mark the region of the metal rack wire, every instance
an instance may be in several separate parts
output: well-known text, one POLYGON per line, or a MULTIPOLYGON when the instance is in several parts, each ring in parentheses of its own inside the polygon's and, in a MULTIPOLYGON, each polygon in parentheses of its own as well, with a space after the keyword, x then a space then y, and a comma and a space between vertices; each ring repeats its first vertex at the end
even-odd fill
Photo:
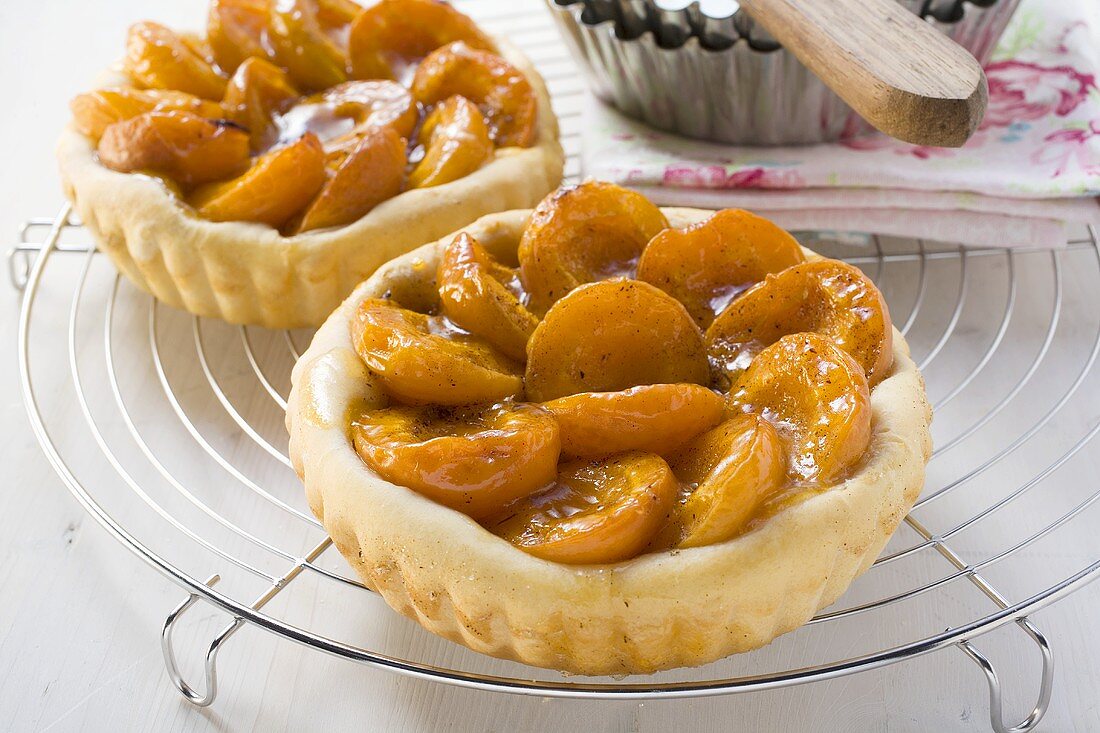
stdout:
MULTIPOLYGON (((406 675, 484 690, 562 697, 625 698, 690 697, 774 688, 871 670, 955 645, 981 668, 989 686, 991 727, 999 731, 1030 731, 1042 717, 1050 700, 1054 671, 1052 646, 1027 616, 1100 576, 1100 547, 1089 529, 1100 493, 1080 477, 1095 474, 1095 457, 1086 448, 1099 430, 1100 238, 1090 229, 1063 249, 974 249, 870 236, 862 244, 819 239, 811 246, 860 265, 880 285, 926 376, 936 411, 936 446, 925 491, 886 552, 837 605, 762 651, 703 667, 642 678, 574 680, 473 654, 431 637, 386 633, 406 622, 388 611, 347 569, 307 507, 287 456, 282 419, 291 367, 310 334, 237 327, 183 315, 134 290, 99 256, 65 206, 56 217, 28 221, 7 261, 13 286, 24 291, 17 341, 23 393, 35 434, 61 479, 86 510, 118 540, 188 593, 163 626, 162 645, 169 674, 181 693, 198 706, 210 705, 217 695, 217 656, 227 639, 249 624, 332 655, 406 675), (1004 720, 999 672, 972 640, 1013 623, 1037 649, 1041 666, 1036 705, 1014 727, 1004 720), (172 640, 180 618, 200 600, 227 613, 230 621, 206 646, 202 689, 185 681, 172 640), (829 647, 829 640, 854 624, 876 630, 860 646, 829 647), (1009 512, 1029 529, 1006 531, 1009 512), (67 353, 64 365, 34 355, 67 353), (1076 547, 1076 553, 1043 552, 1044 547, 1076 547), (340 605, 339 614, 324 614, 325 605, 340 605), (906 625, 888 621, 905 612, 906 625)), ((544 14, 519 12, 482 19, 491 30, 504 29, 530 53, 547 77, 561 116, 571 175, 577 175, 580 83, 544 14)))

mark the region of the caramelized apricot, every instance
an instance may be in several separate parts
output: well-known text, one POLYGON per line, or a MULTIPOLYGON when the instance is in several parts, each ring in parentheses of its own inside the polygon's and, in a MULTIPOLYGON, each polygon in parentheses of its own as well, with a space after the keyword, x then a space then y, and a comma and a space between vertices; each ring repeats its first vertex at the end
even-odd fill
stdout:
POLYGON ((382 0, 362 12, 352 24, 348 43, 350 64, 353 76, 360 79, 396 79, 395 66, 413 63, 438 48, 455 41, 463 41, 474 49, 493 50, 492 41, 478 29, 472 20, 449 5, 438 0, 382 0))
POLYGON ((326 89, 347 80, 345 54, 325 32, 317 17, 315 7, 306 0, 275 0, 270 9, 268 38, 278 64, 286 69, 297 86, 307 91, 326 89))
POLYGON ((337 169, 333 172, 296 227, 297 232, 343 225, 356 221, 380 203, 396 195, 402 187, 406 163, 406 143, 392 128, 384 127, 367 131, 361 136, 359 144, 344 158, 337 169))
POLYGON ((743 210, 729 209, 717 212, 706 220, 682 229, 666 229, 655 236, 646 247, 638 264, 638 278, 657 286, 683 303, 700 327, 705 329, 736 295, 769 275, 806 260, 797 241, 787 232, 768 220, 743 210))
POLYGON ((217 67, 213 54, 212 48, 204 36, 193 32, 184 32, 179 35, 183 41, 191 50, 219 73, 219 75, 224 75, 224 72, 217 67))
POLYGON ((212 221, 248 221, 262 223, 277 228, 306 207, 325 183, 324 152, 315 136, 307 134, 294 143, 271 151, 258 158, 245 173, 228 181, 213 183, 195 190, 188 200, 201 216, 212 221))
POLYGON ((672 522, 672 546, 695 547, 725 541, 743 532, 762 504, 785 486, 786 472, 783 444, 775 428, 759 415, 738 415, 698 437, 669 463, 678 479, 694 487, 672 522))
POLYGON ((667 455, 689 440, 718 423, 723 415, 724 401, 719 395, 704 387, 692 384, 656 384, 640 386, 617 392, 589 392, 562 397, 542 404, 555 417, 561 428, 562 454, 568 457, 591 457, 638 450, 667 455))
POLYGON ((617 391, 644 384, 707 383, 709 374, 701 333, 680 303, 648 283, 630 280, 612 280, 588 284, 574 290, 554 305, 533 333, 527 347, 526 388, 530 399, 541 402, 576 393, 617 391))
POLYGON ((521 362, 526 359, 526 343, 538 324, 538 320, 521 303, 516 270, 496 262, 482 246, 466 233, 461 233, 446 246, 442 254, 437 276, 443 313, 461 327, 483 338, 507 356, 521 362))
POLYGON ((562 465, 555 483, 546 490, 517 502, 507 509, 505 518, 495 523, 489 530, 531 554, 550 561, 571 564, 612 563, 632 558, 643 550, 671 512, 678 493, 678 484, 666 462, 658 456, 645 453, 626 453, 600 461, 579 461, 562 465))
POLYGON ((241 63, 228 84, 224 104, 230 119, 248 129, 252 151, 257 152, 270 146, 278 136, 274 126, 274 117, 300 96, 282 69, 259 57, 251 57, 241 63))
POLYGON ((97 148, 100 161, 110 169, 127 173, 143 171, 164 174, 184 185, 189 185, 222 179, 239 173, 249 165, 248 136, 244 131, 228 123, 212 121, 187 112, 149 112, 109 125, 104 132, 97 148))
POLYGON ((363 11, 363 7, 352 0, 316 0, 316 15, 320 25, 328 27, 337 27, 350 25, 363 11))
POLYGON ((795 266, 768 277, 733 301, 706 331, 708 352, 712 361, 719 370, 733 376, 746 366, 752 355, 787 333, 816 332, 826 336, 855 358, 865 372, 872 387, 884 377, 892 363, 892 326, 886 303, 876 286, 856 267, 834 260, 820 260, 795 266))
POLYGON ((476 106, 464 98, 456 96, 449 98, 435 108, 427 117, 420 131, 420 139, 424 147, 424 156, 411 173, 409 181, 412 188, 422 188, 440 185, 462 178, 480 168, 493 154, 493 145, 483 116, 476 106))
POLYGON ((418 119, 417 106, 407 89, 396 83, 387 81, 354 81, 341 84, 325 91, 305 98, 282 115, 278 122, 283 136, 293 138, 306 132, 314 133, 332 150, 344 150, 348 152, 358 144, 358 137, 366 130, 390 126, 402 137, 409 138, 418 119))
POLYGON ((669 224, 660 210, 640 194, 609 183, 591 181, 574 186, 561 187, 540 202, 523 233, 518 251, 522 277, 534 310, 544 313, 557 300, 581 284, 617 276, 630 276, 648 241, 669 224))
POLYGON ((397 407, 367 412, 352 421, 352 437, 356 450, 366 463, 384 479, 409 488, 441 504, 478 519, 497 513, 506 505, 548 485, 555 478, 559 453, 558 427, 552 416, 536 406, 521 404, 503 404, 485 408, 397 407))
POLYGON ((74 125, 78 131, 97 141, 109 125, 149 112, 188 112, 207 119, 219 119, 226 115, 221 105, 183 92, 164 90, 140 90, 127 87, 102 89, 79 95, 70 102, 74 125))
POLYGON ((227 81, 203 58, 197 53, 177 34, 162 25, 148 21, 132 25, 128 34, 124 64, 127 72, 140 85, 155 89, 167 89, 185 92, 209 100, 222 100, 227 81))
POLYGON ((358 354, 370 371, 377 375, 389 393, 404 402, 456 405, 496 401, 517 395, 523 390, 523 383, 518 368, 481 339, 449 328, 443 319, 403 309, 386 300, 368 299, 360 304, 351 325, 352 342, 358 354))
POLYGON ((473 48, 462 42, 456 42, 435 50, 424 59, 418 67, 411 86, 414 97, 424 105, 434 105, 454 95, 463 96, 478 106, 486 118, 490 135, 496 145, 502 147, 514 146, 527 147, 535 142, 538 109, 535 93, 525 75, 501 57, 489 52, 473 48))
POLYGON ((207 20, 207 39, 216 62, 221 69, 231 74, 250 57, 266 58, 268 53, 264 46, 264 38, 268 28, 271 0, 211 0, 207 20))
POLYGON ((761 414, 771 422, 791 445, 790 473, 799 482, 829 484, 838 480, 859 461, 869 444, 871 432, 871 409, 868 382, 861 367, 853 358, 827 338, 816 333, 800 333, 784 336, 756 356, 730 395, 731 404, 742 411, 761 414))

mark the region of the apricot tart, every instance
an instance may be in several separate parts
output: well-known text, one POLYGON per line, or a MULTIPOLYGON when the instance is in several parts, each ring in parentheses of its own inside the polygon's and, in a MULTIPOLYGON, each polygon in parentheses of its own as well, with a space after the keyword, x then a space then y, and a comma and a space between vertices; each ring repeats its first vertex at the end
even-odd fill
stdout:
POLYGON ((348 562, 391 606, 435 633, 487 654, 584 675, 642 673, 705 662, 755 648, 803 624, 870 566, 919 493, 931 447, 924 384, 876 286, 853 266, 816 256, 779 227, 747 212, 656 208, 639 194, 592 181, 553 193, 536 208, 488 215, 458 233, 398 257, 361 284, 324 324, 295 368, 287 415, 291 457, 315 512, 348 562))
POLYGON ((85 226, 123 274, 162 301, 198 314, 243 323, 285 328, 319 325, 355 285, 388 260, 495 211, 534 205, 560 181, 563 159, 554 118, 543 82, 518 49, 481 31, 471 19, 439 0, 383 0, 365 10, 350 0, 211 0, 206 36, 182 34, 150 21, 130 27, 122 62, 103 77, 98 89, 72 100, 72 119, 57 148, 64 188, 85 226))

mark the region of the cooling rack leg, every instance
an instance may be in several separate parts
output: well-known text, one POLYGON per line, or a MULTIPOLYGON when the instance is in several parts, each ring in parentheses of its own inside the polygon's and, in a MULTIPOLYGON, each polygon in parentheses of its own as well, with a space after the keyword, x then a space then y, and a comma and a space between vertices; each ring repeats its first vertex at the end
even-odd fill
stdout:
MULTIPOLYGON (((162 628, 161 643, 165 663, 172 682, 185 698, 198 707, 205 707, 212 704, 217 694, 217 679, 216 658, 221 647, 246 621, 238 616, 216 636, 208 648, 205 659, 205 672, 206 682, 205 693, 200 693, 185 681, 179 670, 172 640, 173 629, 180 616, 200 599, 200 595, 193 592, 168 615, 162 628)), ((273 584, 250 605, 257 611, 262 608, 288 586, 307 566, 318 558, 333 543, 327 536, 286 572, 274 580, 273 584)), ((220 576, 215 574, 206 581, 206 586, 211 587, 220 580, 220 576)))
MULTIPOLYGON (((222 644, 238 630, 244 623, 243 619, 235 618, 211 643, 205 656, 205 692, 201 693, 185 681, 179 670, 172 641, 173 629, 180 616, 199 600, 199 595, 192 593, 189 597, 173 610, 166 619, 161 633, 161 644, 165 662, 169 675, 174 685, 188 701, 199 707, 208 707, 217 696, 217 674, 216 659, 222 644)), ((212 575, 205 583, 211 587, 221 578, 217 575, 212 575)))
MULTIPOLYGON (((990 697, 990 719, 992 728, 998 733, 1026 733, 1034 729, 1046 713, 1053 687, 1054 663, 1053 652, 1047 639, 1026 616, 1016 620, 1017 624, 1039 648, 1042 656, 1042 674, 1038 701, 1029 716, 1016 726, 1006 726, 1003 717, 1001 684, 995 669, 989 659, 967 640, 961 640, 956 645, 981 668, 987 679, 990 697)), ((933 542, 937 552, 959 570, 966 571, 966 577, 973 585, 1002 609, 1010 607, 1008 600, 941 538, 930 532, 917 518, 911 514, 906 516, 905 522, 924 538, 933 542)))
POLYGON ((996 733, 1026 733, 1033 730, 1045 715, 1052 694, 1054 673, 1054 660, 1052 650, 1045 636, 1025 617, 1016 622, 1040 649, 1042 657, 1042 674, 1038 700, 1031 712, 1023 721, 1014 726, 1007 726, 1003 717, 1003 705, 1001 684, 996 670, 989 659, 968 640, 959 641, 956 646, 978 665, 985 675, 988 684, 990 701, 989 710, 991 726, 996 733))
POLYGON ((31 257, 28 251, 16 248, 8 249, 7 256, 7 263, 10 282, 17 291, 22 292, 28 282, 31 266, 31 257))

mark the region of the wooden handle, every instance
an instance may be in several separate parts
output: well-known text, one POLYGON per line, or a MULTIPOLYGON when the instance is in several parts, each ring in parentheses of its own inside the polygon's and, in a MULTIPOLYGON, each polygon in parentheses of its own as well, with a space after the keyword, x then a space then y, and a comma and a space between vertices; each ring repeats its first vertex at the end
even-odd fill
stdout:
POLYGON ((963 145, 976 129, 985 112, 989 88, 983 71, 973 56, 894 0, 740 0, 741 7, 872 125, 891 136, 910 143, 954 148, 963 145))

